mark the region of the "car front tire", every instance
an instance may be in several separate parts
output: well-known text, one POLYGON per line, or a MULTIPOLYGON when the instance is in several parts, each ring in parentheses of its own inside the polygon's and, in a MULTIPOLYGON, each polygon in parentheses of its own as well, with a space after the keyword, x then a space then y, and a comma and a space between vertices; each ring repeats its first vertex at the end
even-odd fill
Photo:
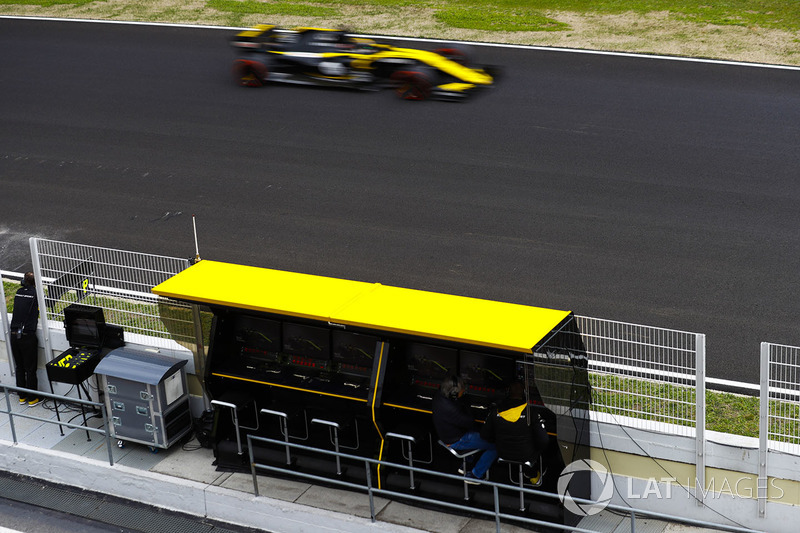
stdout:
POLYGON ((262 87, 268 75, 268 69, 262 62, 248 59, 240 59, 235 61, 232 71, 234 79, 240 86, 247 87, 262 87))
POLYGON ((427 76, 420 72, 416 71, 399 71, 392 74, 390 78, 394 86, 396 94, 403 99, 413 101, 419 101, 427 99, 430 95, 432 90, 432 84, 427 76))

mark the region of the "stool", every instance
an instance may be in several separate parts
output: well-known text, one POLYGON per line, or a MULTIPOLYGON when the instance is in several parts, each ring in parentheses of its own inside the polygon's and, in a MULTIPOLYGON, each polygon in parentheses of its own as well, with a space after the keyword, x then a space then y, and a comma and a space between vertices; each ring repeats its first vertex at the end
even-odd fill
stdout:
POLYGON ((354 419, 356 435, 356 444, 354 447, 340 446, 339 437, 340 424, 336 422, 315 418, 311 420, 312 425, 314 423, 328 426, 329 430, 329 437, 331 440, 336 453, 336 473, 338 476, 342 476, 341 465, 341 460, 339 454, 340 447, 346 449, 358 449, 360 445, 358 434, 358 427, 357 418, 355 421, 354 419))
MULTIPOLYGON (((393 438, 400 440, 401 444, 401 451, 404 458, 408 460, 409 464, 409 467, 413 468, 413 452, 412 448, 416 441, 414 437, 407 435, 390 432, 385 435, 386 439, 393 438), (405 450, 404 443, 408 443, 408 455, 406 455, 405 450)), ((410 484, 410 489, 415 491, 414 470, 409 470, 410 484)))
MULTIPOLYGON (((286 445, 286 464, 291 465, 292 463, 290 451, 289 440, 290 436, 288 430, 288 414, 284 412, 267 409, 261 409, 260 414, 266 414, 278 417, 279 421, 280 431, 284 438, 286 445)), ((303 411, 304 416, 306 433, 305 437, 291 437, 301 440, 308 440, 308 425, 305 411, 303 411)))
MULTIPOLYGON (((466 450, 462 451, 456 450, 447 445, 443 441, 439 440, 438 443, 447 450, 454 456, 462 461, 462 469, 466 477, 468 471, 467 466, 467 458, 481 451, 480 449, 466 450)), ((468 486, 466 480, 464 482, 464 500, 469 500, 468 486)))
MULTIPOLYGON (((523 492, 525 476, 524 475, 523 469, 526 464, 525 462, 515 461, 498 457, 498 463, 508 463, 509 479, 510 482, 518 484, 519 488, 520 506, 519 511, 525 512, 524 492, 523 492), (515 464, 518 468, 516 481, 512 476, 512 468, 515 464)), ((540 455, 539 460, 540 475, 538 482, 532 486, 534 487, 538 487, 542 485, 544 473, 542 470, 543 467, 540 455)))
MULTIPOLYGON (((241 443, 240 428, 245 429, 258 430, 258 425, 257 410, 256 413, 256 421, 257 423, 255 427, 239 426, 238 414, 239 406, 233 403, 217 400, 213 400, 209 403, 216 407, 222 407, 230 409, 232 413, 233 422, 235 427, 237 443, 237 453, 241 456, 243 452, 241 443)), ((257 409, 254 401, 254 409, 257 409)))

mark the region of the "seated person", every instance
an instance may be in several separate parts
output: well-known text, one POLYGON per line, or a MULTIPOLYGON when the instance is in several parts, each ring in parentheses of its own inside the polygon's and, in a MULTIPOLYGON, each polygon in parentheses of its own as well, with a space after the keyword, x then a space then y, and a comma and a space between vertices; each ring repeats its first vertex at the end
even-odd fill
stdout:
POLYGON ((454 375, 446 377, 433 399, 433 422, 438 435, 441 441, 454 450, 485 450, 471 470, 465 473, 468 481, 472 479, 484 479, 487 472, 497 457, 495 445, 483 439, 477 430, 475 420, 463 398, 465 387, 462 379, 454 375))
POLYGON ((541 478, 543 466, 537 464, 539 458, 546 448, 549 442, 549 437, 540 418, 529 413, 524 384, 517 381, 510 386, 506 397, 489 416, 484 427, 480 433, 485 440, 495 443, 499 457, 511 461, 524 463, 523 473, 529 478, 532 484, 538 485, 541 478))

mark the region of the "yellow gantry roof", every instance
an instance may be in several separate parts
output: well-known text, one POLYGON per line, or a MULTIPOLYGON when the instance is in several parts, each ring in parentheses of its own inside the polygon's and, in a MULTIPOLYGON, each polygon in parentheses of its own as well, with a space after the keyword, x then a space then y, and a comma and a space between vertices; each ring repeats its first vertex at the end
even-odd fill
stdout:
POLYGON ((568 316, 570 312, 415 290, 362 282, 203 260, 153 288, 155 294, 176 299, 312 319, 481 346, 528 353, 568 316))

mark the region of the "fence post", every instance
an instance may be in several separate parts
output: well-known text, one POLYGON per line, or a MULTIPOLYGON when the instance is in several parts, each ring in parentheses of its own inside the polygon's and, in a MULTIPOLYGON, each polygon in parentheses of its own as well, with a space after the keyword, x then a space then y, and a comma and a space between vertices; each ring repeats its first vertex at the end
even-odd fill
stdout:
POLYGON ((705 334, 696 334, 696 358, 695 362, 696 370, 696 381, 695 386, 696 403, 695 424, 696 446, 696 496, 695 500, 698 506, 702 506, 705 493, 705 449, 706 445, 705 438, 706 399, 705 390, 706 355, 705 334))
POLYGON ((10 326, 7 311, 7 304, 5 296, 2 273, 0 273, 0 286, 3 290, 0 293, 0 320, 0 324, 2 328, 3 337, 2 337, 5 342, 5 346, 10 370, 12 376, 15 376, 15 367, 10 346, 10 326))
POLYGON ((202 321, 201 319, 200 308, 197 304, 192 304, 191 309, 194 326, 196 350, 194 359, 195 367, 195 375, 201 377, 200 382, 203 393, 204 410, 210 410, 209 395, 206 390, 205 381, 202 377, 205 376, 205 351, 203 339, 202 321))
POLYGON ((39 308, 39 319, 42 330, 43 347, 45 354, 45 361, 48 362, 53 359, 53 352, 50 341, 50 332, 48 319, 47 304, 44 293, 44 281, 42 278, 42 271, 38 247, 38 238, 32 237, 29 240, 31 252, 31 257, 33 270, 36 282, 36 290, 39 308))
POLYGON ((759 518, 766 518, 767 476, 768 439, 769 433, 769 395, 770 367, 769 363, 770 345, 766 342, 762 342, 760 346, 760 383, 759 426, 759 444, 757 490, 758 508, 759 518))

